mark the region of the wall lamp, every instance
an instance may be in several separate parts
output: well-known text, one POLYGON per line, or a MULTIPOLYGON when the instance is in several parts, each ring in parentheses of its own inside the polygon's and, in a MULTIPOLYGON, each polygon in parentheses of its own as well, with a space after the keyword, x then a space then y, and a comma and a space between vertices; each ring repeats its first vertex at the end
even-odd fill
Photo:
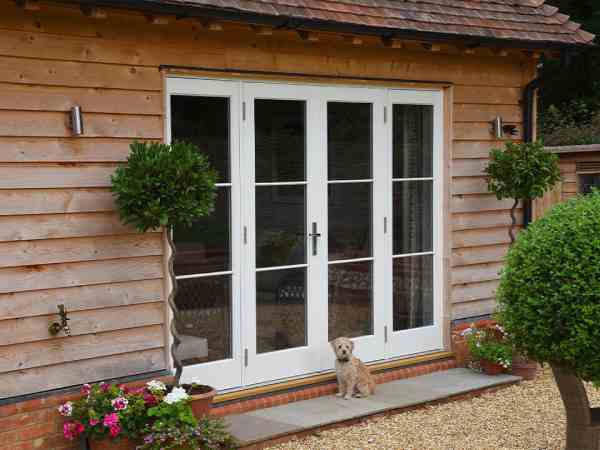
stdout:
POLYGON ((70 111, 70 127, 73 135, 78 136, 84 134, 84 128, 81 107, 79 106, 73 106, 70 111))
POLYGON ((493 134, 496 139, 502 139, 506 136, 504 135, 515 136, 518 134, 517 125, 504 124, 502 117, 498 116, 491 122, 492 126, 492 130, 493 134))

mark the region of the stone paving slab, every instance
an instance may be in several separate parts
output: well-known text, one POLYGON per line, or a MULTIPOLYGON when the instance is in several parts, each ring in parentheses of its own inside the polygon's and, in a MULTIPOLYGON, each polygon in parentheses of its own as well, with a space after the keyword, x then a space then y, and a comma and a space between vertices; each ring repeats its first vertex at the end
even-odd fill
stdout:
POLYGON ((376 394, 366 399, 360 398, 345 400, 331 395, 225 417, 230 431, 244 446, 286 435, 384 412, 441 400, 458 395, 520 381, 519 377, 508 375, 489 376, 466 369, 458 368, 378 385, 376 394))

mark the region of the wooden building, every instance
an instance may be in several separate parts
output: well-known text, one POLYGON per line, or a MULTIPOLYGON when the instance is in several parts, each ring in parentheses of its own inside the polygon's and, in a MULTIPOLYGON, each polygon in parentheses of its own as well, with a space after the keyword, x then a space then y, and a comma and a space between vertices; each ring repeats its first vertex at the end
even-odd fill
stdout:
POLYGON ((5 403, 92 381, 171 371, 171 327, 183 340, 172 353, 185 364, 183 379, 212 384, 224 392, 328 373, 333 365, 327 341, 342 334, 355 338, 358 354, 368 362, 390 361, 448 350, 450 321, 492 313, 500 269, 507 249, 510 201, 498 201, 487 192, 483 175, 489 149, 508 139, 532 139, 536 66, 544 53, 551 58, 589 44, 594 38, 542 0, 414 0, 410 1, 310 0, 301 3, 284 0, 126 0, 72 1, 0 0, 0 396, 5 403), (175 319, 165 300, 170 288, 165 276, 166 246, 163 232, 140 234, 120 223, 110 192, 110 175, 126 160, 131 141, 165 141, 189 139, 207 153, 220 175, 216 214, 187 230, 177 230, 179 291, 175 319), (48 325, 58 319, 58 305, 66 306, 71 334, 49 335, 48 325), (82 133, 76 135, 69 119, 73 106, 81 107, 82 133), (499 116, 507 127, 494 130, 491 122, 499 116))

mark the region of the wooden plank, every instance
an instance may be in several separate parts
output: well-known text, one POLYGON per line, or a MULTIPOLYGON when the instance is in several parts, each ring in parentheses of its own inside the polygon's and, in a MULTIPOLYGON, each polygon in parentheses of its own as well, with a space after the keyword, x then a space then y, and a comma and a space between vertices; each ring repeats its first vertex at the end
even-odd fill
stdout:
MULTIPOLYGON (((486 211, 478 213, 470 213, 452 214, 452 229, 455 231, 473 229, 503 227, 511 225, 512 221, 510 215, 510 211, 486 211)), ((514 213, 518 224, 523 224, 523 211, 519 209, 514 213)))
MULTIPOLYGON (((76 336, 100 333, 125 329, 129 329, 154 325, 164 324, 166 303, 162 302, 125 306, 113 308, 78 311, 68 311, 70 320, 71 336, 76 336), (122 319, 127 316, 127 320, 122 319)), ((59 320, 56 310, 53 315, 4 320, 0 320, 0 341, 4 345, 9 345, 40 341, 62 341, 66 337, 61 333, 56 336, 51 336, 48 331, 48 324, 59 320)))
POLYGON ((101 261, 96 261, 56 264, 41 266, 29 266, 17 268, 6 268, 0 269, 0 293, 6 293, 77 286, 149 279, 163 278, 163 265, 162 258, 158 256, 149 257, 143 257, 101 261))
POLYGON ((484 263, 486 264, 473 265, 461 267, 456 267, 451 270, 452 285, 497 280, 500 278, 500 272, 503 266, 503 263, 484 263))
MULTIPOLYGON (((543 216, 555 205, 561 202, 565 195, 569 195, 569 191, 565 187, 565 183, 558 182, 554 187, 554 188, 548 191, 540 198, 535 199, 532 203, 532 219, 537 220, 543 216)), ((577 194, 577 189, 573 192, 577 194)))
MULTIPOLYGON (((471 141, 494 140, 494 137, 491 124, 487 122, 455 122, 453 128, 454 139, 471 141)), ((517 133, 509 139, 518 140, 522 140, 522 134, 523 128, 521 123, 505 123, 508 125, 515 125, 517 133)), ((506 137, 508 140, 509 136, 506 137)))
POLYGON ((154 68, 149 68, 132 66, 89 63, 8 57, 0 57, 0 82, 38 85, 107 88, 152 91, 162 91, 162 80, 159 72, 154 68))
POLYGON ((81 238, 22 241, 0 243, 0 268, 84 261, 96 261, 112 259, 145 256, 157 256, 162 254, 163 241, 160 233, 152 233, 148 234, 131 234, 120 236, 80 237, 81 238))
POLYGON ((496 312, 497 308, 497 303, 495 299, 484 299, 471 302, 459 303, 452 305, 452 319, 456 320, 487 315, 490 315, 496 312))
POLYGON ((42 164, 23 163, 25 164, 0 164, 0 189, 26 189, 49 188, 80 188, 111 187, 111 176, 119 165, 99 163, 90 164, 76 163, 42 164))
POLYGON ((39 290, 24 292, 0 294, 0 318, 5 319, 11 319, 35 316, 43 316, 55 314, 57 310, 57 304, 64 304, 69 312, 116 307, 121 306, 155 302, 163 300, 163 281, 159 279, 145 280, 95 285, 45 290, 39 290))
MULTIPOLYGON (((522 109, 520 105, 496 105, 474 104, 467 104, 455 103, 454 108, 454 118, 455 122, 491 122, 498 116, 502 117, 504 122, 515 123, 521 123, 523 119, 522 109)), ((482 102, 488 100, 482 97, 482 102)))
MULTIPOLYGON (((451 212, 454 213, 482 212, 487 211, 508 210, 512 208, 514 201, 511 199, 499 200, 492 194, 485 195, 457 195, 452 197, 451 206, 451 212)), ((519 203, 518 208, 522 207, 519 203)))
MULTIPOLYGON (((161 116, 132 116, 128 115, 87 113, 83 112, 84 131, 83 138, 98 137, 147 139, 162 139, 163 123, 161 116)), ((35 137, 72 137, 72 132, 68 124, 68 114, 60 112, 14 111, 0 110, 0 136, 35 137)))
POLYGON ((477 283, 472 283, 454 286, 452 290, 452 303, 458 303, 467 302, 484 299, 495 298, 495 294, 499 284, 498 279, 493 281, 488 281, 477 283))
MULTIPOLYGON (((510 243, 510 238, 508 233, 509 229, 508 227, 497 227, 499 228, 479 229, 457 231, 453 232, 453 248, 474 247, 489 245, 503 244, 510 243)), ((519 227, 515 232, 517 235, 519 227)))
POLYGON ((125 138, 120 139, 104 138, 100 139, 92 138, 81 139, 67 138, 29 137, 25 138, 17 137, 0 137, 0 147, 2 151, 0 155, 0 163, 31 162, 120 162, 126 161, 130 151, 130 145, 135 139, 125 138))
POLYGON ((504 142, 491 140, 477 141, 468 141, 455 140, 453 143, 453 158, 458 159, 465 159, 474 158, 478 159, 483 158, 488 159, 491 149, 496 148, 504 148, 504 142))
POLYGON ((454 249, 452 253, 452 265, 455 267, 492 262, 504 261, 504 260, 509 249, 509 244, 499 244, 501 245, 483 246, 454 249))
POLYGON ((456 177, 452 179, 451 185, 453 194, 485 194, 489 193, 487 183, 487 178, 482 176, 478 177, 456 177))
POLYGON ((117 212, 100 212, 98 213, 54 214, 11 216, 0 216, 0 242, 81 237, 133 234, 138 232, 132 226, 122 224, 117 212))
POLYGON ((462 85, 455 85, 454 92, 455 103, 474 104, 497 105, 519 105, 522 98, 522 92, 521 88, 515 87, 509 87, 462 85))
POLYGON ((485 176, 485 170, 489 163, 489 159, 485 158, 480 159, 454 159, 452 162, 452 173, 453 177, 481 177, 485 176))
POLYGON ((30 189, 28 190, 0 190, 0 216, 9 215, 43 214, 58 213, 91 212, 111 211, 115 209, 113 197, 109 189, 30 189))
POLYGON ((80 106, 85 113, 98 113, 152 115, 162 115, 162 97, 160 93, 139 91, 85 88, 57 87, 22 85, 0 84, 0 110, 60 111, 66 112, 76 105, 80 106))
POLYGON ((71 362, 33 369, 21 370, 8 373, 0 374, 0 384, 2 388, 0 392, 0 398, 6 398, 74 385, 78 385, 87 382, 93 382, 161 370, 166 367, 165 354, 164 349, 154 349, 92 359, 81 361, 71 362))
POLYGON ((48 341, 28 343, 3 347, 0 356, 0 372, 7 372, 93 358, 160 348, 164 346, 163 340, 164 334, 162 325, 151 326, 110 332, 69 337, 48 341))

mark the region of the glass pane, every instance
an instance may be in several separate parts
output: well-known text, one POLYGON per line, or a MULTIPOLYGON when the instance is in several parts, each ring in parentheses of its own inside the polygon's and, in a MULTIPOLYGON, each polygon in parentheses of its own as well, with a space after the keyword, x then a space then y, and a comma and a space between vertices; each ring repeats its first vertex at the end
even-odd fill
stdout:
POLYGON ((351 259, 371 256, 371 187, 371 183, 345 183, 343 184, 329 184, 328 189, 329 244, 329 260, 351 259))
POLYGON ((372 272, 372 262, 347 263, 330 265, 328 278, 329 290, 329 341, 333 340, 339 337, 355 337, 373 334, 373 319, 372 272))
POLYGON ((305 198, 305 186, 256 186, 256 267, 271 267, 287 265, 301 264, 306 261, 305 198))
POLYGON ((587 194, 591 193, 594 188, 600 188, 600 174, 580 174, 580 193, 587 194))
POLYGON ((175 274, 181 275, 217 272, 230 270, 231 265, 230 258, 230 187, 219 187, 214 212, 210 215, 194 222, 191 228, 185 227, 177 227, 174 231, 174 238, 177 250, 175 261, 175 274))
POLYGON ((432 163, 433 159, 433 106, 425 105, 393 105, 393 178, 408 178, 433 177, 432 163))
POLYGON ((305 181, 305 152, 306 144, 305 101, 277 100, 262 100, 255 100, 255 148, 256 182, 305 181))
POLYGON ((372 105, 364 103, 354 103, 328 102, 328 176, 329 180, 354 179, 366 179, 371 178, 372 123, 372 105))
POLYGON ((306 345, 306 268, 260 272, 256 273, 256 307, 257 353, 263 353, 306 345))
POLYGON ((229 159, 230 148, 229 133, 230 126, 229 117, 229 99, 220 97, 206 97, 174 95, 171 99, 171 113, 172 141, 183 140, 197 145, 202 152, 207 155, 212 165, 219 173, 219 182, 230 182, 229 159))
POLYGON ((405 254, 432 251, 433 245, 433 217, 432 213, 433 199, 433 181, 402 181, 393 183, 393 254, 405 254))
POLYGON ((393 326, 396 331, 433 325, 434 310, 433 293, 433 255, 427 255, 393 259, 393 326))
POLYGON ((175 352, 184 365, 189 365, 230 358, 232 353, 231 292, 231 276, 222 276, 206 277, 191 279, 178 280, 178 289, 175 300, 177 311, 175 315, 175 325, 181 342, 175 352))

